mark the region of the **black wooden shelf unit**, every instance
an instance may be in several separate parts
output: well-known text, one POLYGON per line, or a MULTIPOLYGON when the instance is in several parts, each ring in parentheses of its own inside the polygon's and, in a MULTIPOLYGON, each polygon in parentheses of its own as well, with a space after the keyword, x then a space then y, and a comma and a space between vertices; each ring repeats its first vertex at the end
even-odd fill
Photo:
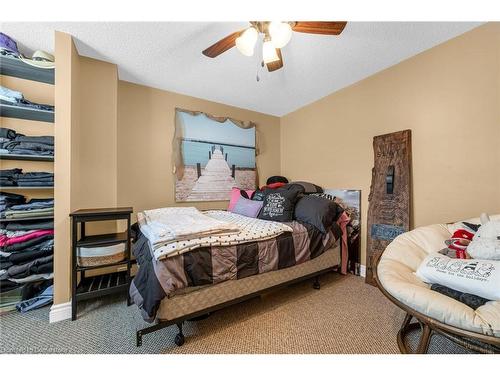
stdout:
POLYGON ((24 79, 46 83, 50 84, 54 84, 55 80, 55 69, 47 69, 35 67, 27 64, 23 62, 18 58, 0 55, 0 74, 2 75, 11 76, 24 79))
MULTIPOLYGON (((88 299, 95 298, 109 294, 122 291, 128 287, 128 280, 127 271, 118 272, 86 278, 78 285, 76 292, 78 296, 78 301, 82 301, 88 299)), ((86 268, 90 270, 95 268, 86 268)))
POLYGON ((104 245, 108 246, 117 244, 122 243, 126 243, 128 240, 128 236, 126 231, 121 233, 117 233, 97 235, 86 236, 77 241, 77 246, 85 247, 89 247, 99 245, 104 245))
MULTIPOLYGON (((130 272, 133 261, 131 258, 131 214, 134 208, 128 207, 123 207, 119 208, 111 208, 83 209, 75 211, 70 214, 72 226, 72 320, 75 320, 77 316, 77 303, 86 299, 95 298, 114 293, 128 290, 130 286, 131 278, 130 272), (79 265, 77 261, 78 252, 78 248, 83 247, 87 248, 116 245, 116 244, 125 243, 125 255, 124 259, 117 262, 88 266, 79 265), (109 221, 112 220, 127 220, 127 228, 125 232, 94 235, 87 235, 85 224, 88 222, 101 221, 109 221), (126 266, 126 270, 87 277, 86 271, 120 266, 126 266), (78 284, 78 275, 80 275, 80 280, 78 284)), ((126 304, 130 304, 129 297, 126 304)))
POLYGON ((0 102, 0 116, 3 117, 15 118, 28 120, 39 121, 43 122, 54 123, 54 111, 42 110, 33 108, 10 104, 4 102, 0 102))

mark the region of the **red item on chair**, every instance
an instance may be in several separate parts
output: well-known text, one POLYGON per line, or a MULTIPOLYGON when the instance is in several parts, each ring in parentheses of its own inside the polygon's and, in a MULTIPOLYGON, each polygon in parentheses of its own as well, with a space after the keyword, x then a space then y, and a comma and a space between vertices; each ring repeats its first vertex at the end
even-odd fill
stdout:
POLYGON ((474 233, 464 229, 457 229, 453 234, 451 238, 447 243, 449 249, 455 251, 457 258, 462 259, 467 259, 466 249, 470 242, 474 238, 474 233))
POLYGON ((454 232, 452 236, 452 239, 463 239, 471 241, 473 239, 474 235, 474 234, 464 229, 459 229, 454 232))

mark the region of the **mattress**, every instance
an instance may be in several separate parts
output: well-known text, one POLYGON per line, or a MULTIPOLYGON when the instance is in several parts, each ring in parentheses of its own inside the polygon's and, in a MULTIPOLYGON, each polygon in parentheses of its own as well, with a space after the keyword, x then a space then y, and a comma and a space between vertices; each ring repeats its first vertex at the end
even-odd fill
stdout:
POLYGON ((315 258, 295 266, 251 276, 242 279, 230 280, 217 284, 198 287, 189 287, 178 290, 167 298, 163 299, 157 313, 158 321, 171 320, 210 308, 244 296, 262 291, 269 288, 325 270, 335 267, 340 265, 340 247, 337 243, 331 248, 315 258))

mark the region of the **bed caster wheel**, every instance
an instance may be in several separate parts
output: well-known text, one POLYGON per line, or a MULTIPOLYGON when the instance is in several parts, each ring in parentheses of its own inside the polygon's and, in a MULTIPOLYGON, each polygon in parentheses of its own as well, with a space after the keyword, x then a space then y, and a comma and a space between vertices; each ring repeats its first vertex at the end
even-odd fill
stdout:
POLYGON ((176 335, 174 341, 177 346, 181 346, 185 343, 185 339, 184 335, 179 333, 179 334, 176 335))
POLYGON ((319 278, 315 278, 313 282, 313 289, 318 290, 321 288, 321 284, 320 283, 319 278))

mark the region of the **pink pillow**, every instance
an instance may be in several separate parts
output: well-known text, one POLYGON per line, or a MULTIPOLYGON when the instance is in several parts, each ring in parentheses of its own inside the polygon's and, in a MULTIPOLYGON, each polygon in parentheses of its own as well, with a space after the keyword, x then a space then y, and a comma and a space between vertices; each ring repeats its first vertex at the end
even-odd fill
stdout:
MULTIPOLYGON (((232 211, 238 200, 240 199, 241 195, 241 190, 243 190, 236 187, 233 187, 232 190, 229 205, 227 209, 228 211, 232 211)), ((251 197, 254 192, 254 190, 245 190, 246 194, 247 192, 248 197, 251 197)))

